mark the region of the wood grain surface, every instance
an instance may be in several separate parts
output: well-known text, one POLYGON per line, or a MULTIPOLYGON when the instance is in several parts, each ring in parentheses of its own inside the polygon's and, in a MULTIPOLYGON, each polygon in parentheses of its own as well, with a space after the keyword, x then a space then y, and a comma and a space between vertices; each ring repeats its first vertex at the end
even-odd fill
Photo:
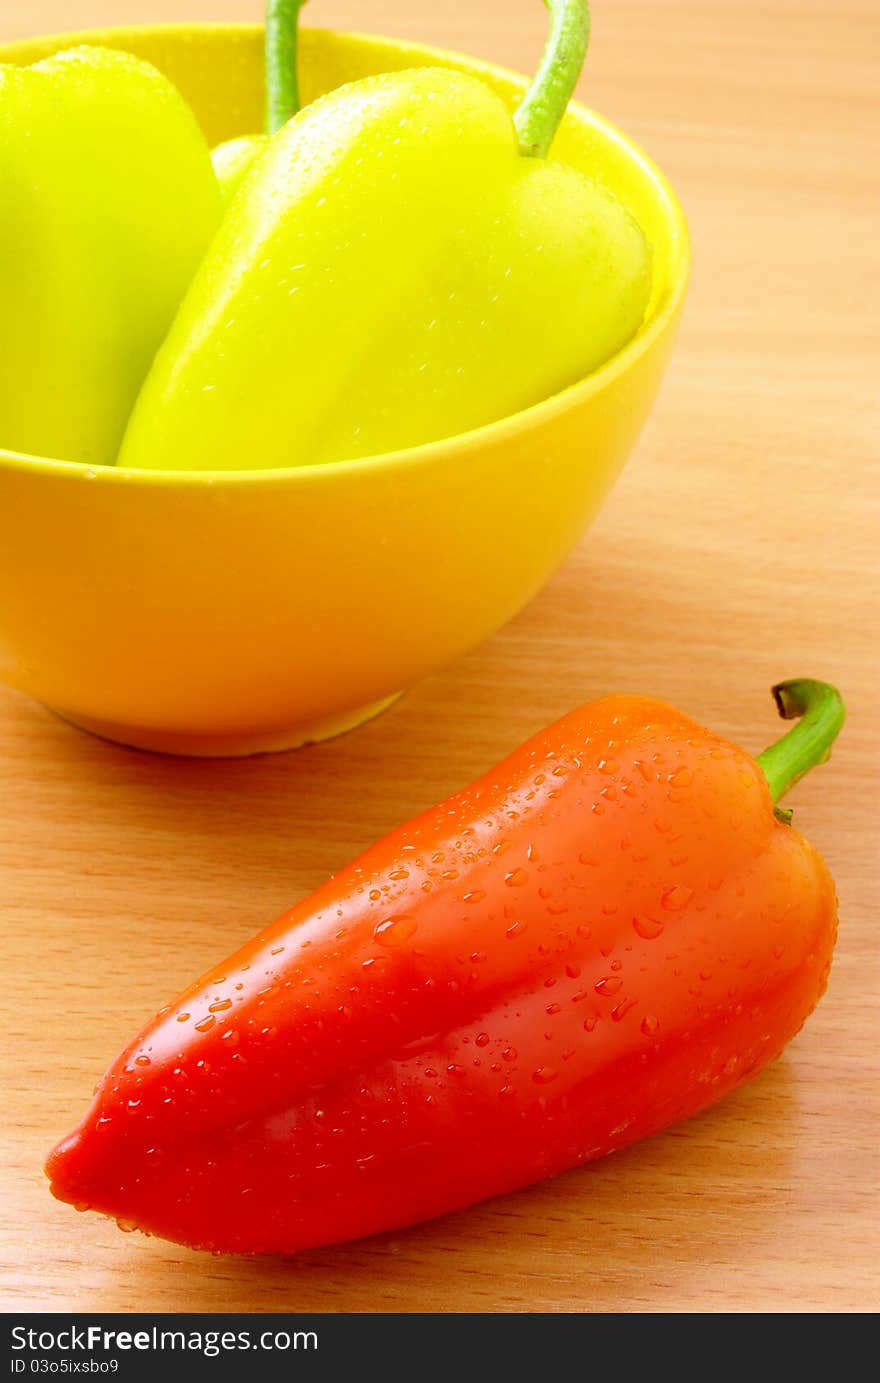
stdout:
MULTIPOLYGON (((594 0, 594 43, 580 94, 644 145, 676 184, 692 224, 695 275, 677 353, 650 425, 600 520, 543 593, 507 628, 355 734, 294 754, 235 762, 176 761, 114 747, 75 731, 20 695, 0 690, 0 903, 5 955, 2 1304, 8 1309, 122 1311, 863 1311, 879 1305, 877 1218, 877 672, 878 246, 876 0, 594 0), (772 1069, 709 1113, 609 1160, 423 1227, 287 1261, 211 1258, 131 1234, 52 1201, 40 1172, 45 1152, 79 1117, 98 1075, 139 1023, 191 978, 387 829, 475 776, 522 739, 575 704, 610 690, 646 691, 668 699, 756 751, 777 734, 769 685, 792 674, 826 677, 844 689, 851 716, 831 765, 814 773, 793 795, 797 823, 826 855, 840 887, 841 937, 827 995, 806 1028, 772 1069)), ((477 0, 445 7, 399 0, 311 0, 308 22, 404 35, 532 69, 543 37, 544 13, 535 0, 477 0)), ((0 0, 0 38, 138 19, 258 17, 256 0, 0 0)))

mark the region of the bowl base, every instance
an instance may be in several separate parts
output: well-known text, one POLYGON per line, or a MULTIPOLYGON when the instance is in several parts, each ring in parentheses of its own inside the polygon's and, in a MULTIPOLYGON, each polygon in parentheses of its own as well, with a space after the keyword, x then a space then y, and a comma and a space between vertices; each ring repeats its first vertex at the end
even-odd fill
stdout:
POLYGON ((117 724, 69 713, 54 707, 48 708, 65 721, 100 738, 141 750, 179 756, 216 758, 239 757, 280 752, 295 749, 342 734, 373 718, 392 705, 403 692, 398 693, 341 713, 298 723, 285 729, 259 733, 199 735, 117 724))

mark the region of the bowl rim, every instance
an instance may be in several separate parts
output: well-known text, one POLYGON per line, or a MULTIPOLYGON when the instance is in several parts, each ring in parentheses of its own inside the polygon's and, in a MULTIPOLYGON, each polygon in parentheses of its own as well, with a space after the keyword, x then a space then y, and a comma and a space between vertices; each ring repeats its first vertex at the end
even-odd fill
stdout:
MULTIPOLYGON (((147 485, 171 488, 320 483, 354 472, 406 469, 453 455, 466 455, 542 427, 604 389, 636 364, 668 329, 680 311, 688 283, 690 268, 690 239, 686 217, 671 184, 657 164, 618 127, 581 102, 572 99, 567 111, 616 146, 645 172, 670 233, 669 288, 663 301, 624 347, 593 372, 542 401, 479 427, 412 447, 310 466, 199 470, 122 467, 39 456, 0 448, 0 470, 57 475, 91 484, 147 485)), ((124 25, 42 34, 0 43, 0 62, 43 43, 64 47, 111 40, 120 44, 126 35, 145 34, 175 38, 194 33, 257 35, 264 30, 260 23, 210 21, 124 25)), ((525 75, 467 54, 380 34, 306 27, 303 37, 329 32, 357 42, 384 45, 438 59, 446 67, 463 57, 475 72, 484 71, 504 83, 522 87, 529 80, 525 75)))

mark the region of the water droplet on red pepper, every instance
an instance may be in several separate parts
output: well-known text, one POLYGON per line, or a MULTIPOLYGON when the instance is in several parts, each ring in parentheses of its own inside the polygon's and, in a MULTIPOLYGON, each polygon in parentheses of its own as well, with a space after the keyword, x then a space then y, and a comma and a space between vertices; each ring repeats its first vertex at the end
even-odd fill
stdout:
POLYGON ((418 927, 415 919, 409 916, 398 916, 389 918, 378 924, 374 930, 374 937, 382 945, 388 947, 403 946, 415 933, 418 927))
POLYGON ((660 936, 664 929, 664 924, 658 920, 645 916, 638 916, 632 918, 632 925, 637 934, 644 939, 655 939, 660 936))
POLYGON ((613 1021, 618 1022, 635 1006, 636 1000, 632 998, 625 998, 612 1009, 611 1016, 613 1021))
POLYGON ((693 890, 688 886, 681 884, 677 884, 664 891, 661 897, 661 905, 665 910, 676 911, 685 907, 693 895, 693 890))
POLYGON ((601 979, 595 983, 594 988, 595 992, 605 997, 611 997, 618 993, 622 987, 623 980, 616 976, 609 976, 601 979))

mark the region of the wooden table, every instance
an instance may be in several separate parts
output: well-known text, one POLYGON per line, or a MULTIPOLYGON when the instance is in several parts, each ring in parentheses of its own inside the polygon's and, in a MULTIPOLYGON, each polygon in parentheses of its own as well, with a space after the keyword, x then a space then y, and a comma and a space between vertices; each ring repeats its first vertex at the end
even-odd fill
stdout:
MULTIPOLYGON (((78 733, 15 693, 0 692, 0 902, 6 953, 3 1306, 28 1310, 617 1311, 855 1311, 877 1307, 877 792, 876 603, 877 317, 868 282, 877 273, 876 144, 871 135, 876 1, 764 0, 594 0, 594 45, 582 94, 647 148, 676 184, 691 219, 696 264, 676 360, 648 430, 600 521, 544 592, 505 630, 353 735, 297 754, 235 762, 184 762, 123 750, 78 733), (819 1010, 776 1066, 711 1112, 608 1161, 426 1226, 290 1261, 215 1259, 135 1236, 53 1202, 40 1173, 44 1153, 81 1113, 96 1077, 139 1022, 193 976, 388 828, 471 778, 523 738, 576 703, 615 688, 664 696, 756 751, 777 734, 768 687, 782 676, 807 673, 839 683, 851 715, 833 762, 796 790, 797 823, 827 856, 839 884, 842 930, 829 990, 819 1010)), ((461 6, 415 6, 404 0, 312 0, 310 22, 405 34, 530 69, 542 41, 543 13, 535 0, 477 0, 461 6)), ((138 18, 257 17, 258 0, 0 0, 0 37, 138 18)))

